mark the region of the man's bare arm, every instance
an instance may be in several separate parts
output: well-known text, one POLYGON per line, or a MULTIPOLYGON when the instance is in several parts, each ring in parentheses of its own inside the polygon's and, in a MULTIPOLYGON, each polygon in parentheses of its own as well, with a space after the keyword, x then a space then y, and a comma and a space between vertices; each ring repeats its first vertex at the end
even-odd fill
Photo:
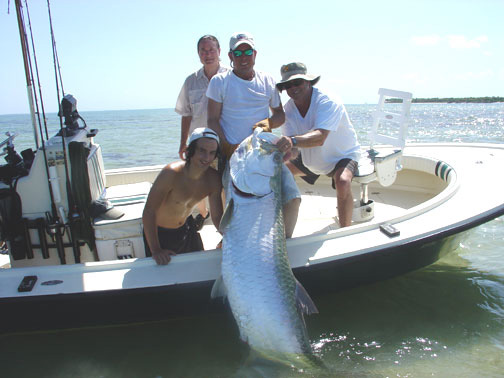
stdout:
POLYGON ((166 170, 162 170, 150 190, 143 213, 142 219, 145 236, 153 257, 157 264, 164 265, 168 263, 171 259, 170 255, 175 255, 174 251, 162 249, 159 242, 156 218, 157 210, 161 206, 166 194, 171 188, 171 176, 170 172, 166 170))
POLYGON ((179 155, 182 160, 185 160, 184 155, 184 153, 186 149, 186 143, 189 135, 190 125, 192 120, 192 116, 183 116, 181 119, 181 134, 180 138, 179 155))
POLYGON ((222 103, 217 102, 209 98, 208 100, 207 117, 207 123, 208 127, 215 131, 219 137, 221 142, 227 142, 226 140, 220 124, 220 119, 222 111, 222 103))
POLYGON ((280 126, 285 122, 285 114, 282 105, 278 106, 280 107, 275 108, 271 108, 272 112, 272 116, 260 121, 253 125, 253 130, 257 127, 261 127, 264 131, 271 132, 271 130, 280 126))
POLYGON ((220 123, 220 119, 222 111, 222 103, 217 102, 209 98, 208 101, 208 116, 207 121, 208 127, 215 131, 219 135, 220 141, 220 146, 221 152, 228 160, 235 149, 237 145, 231 145, 226 139, 221 127, 220 123))
POLYGON ((269 122, 271 129, 273 129, 279 127, 285 123, 285 113, 283 109, 283 107, 280 103, 280 106, 276 108, 271 108, 272 114, 273 115, 269 118, 269 122))
MULTIPOLYGON (((324 143, 330 131, 325 129, 315 129, 304 134, 295 136, 297 142, 296 147, 301 147, 305 148, 322 146, 324 143)), ((285 153, 289 152, 294 146, 293 145, 291 137, 287 136, 282 136, 277 142, 276 144, 281 151, 285 153)))
POLYGON ((212 221, 217 230, 219 229, 220 223, 223 213, 223 208, 221 192, 222 192, 222 185, 220 177, 217 172, 213 172, 212 177, 210 181, 212 188, 212 190, 209 196, 209 202, 210 210, 212 221))

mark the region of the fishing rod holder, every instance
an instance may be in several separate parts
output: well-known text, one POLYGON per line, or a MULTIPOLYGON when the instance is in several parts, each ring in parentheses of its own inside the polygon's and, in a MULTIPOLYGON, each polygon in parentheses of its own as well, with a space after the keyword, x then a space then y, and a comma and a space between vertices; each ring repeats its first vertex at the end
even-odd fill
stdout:
POLYGON ((6 155, 5 159, 7 163, 14 167, 21 163, 23 159, 19 155, 15 150, 13 140, 19 134, 17 133, 6 132, 7 139, 6 139, 0 143, 0 148, 3 147, 2 151, 0 152, 0 156, 6 155), (6 145, 6 147, 2 146, 6 145))

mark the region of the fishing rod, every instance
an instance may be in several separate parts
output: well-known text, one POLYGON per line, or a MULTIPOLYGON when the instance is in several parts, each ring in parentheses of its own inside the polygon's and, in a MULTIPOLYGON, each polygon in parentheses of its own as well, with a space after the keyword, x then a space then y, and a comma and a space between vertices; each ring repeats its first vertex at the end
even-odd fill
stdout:
MULTIPOLYGON (((49 20, 51 36, 51 44, 52 48, 55 77, 57 103, 60 108, 58 115, 60 123, 60 134, 62 142, 63 160, 65 175, 65 180, 68 204, 68 214, 72 219, 71 211, 73 211, 74 205, 70 184, 68 168, 68 163, 66 150, 65 129, 63 125, 61 108, 60 103, 60 95, 59 84, 61 83, 62 91, 63 87, 61 73, 59 70, 59 63, 57 60, 56 47, 49 0, 47 2, 49 20), (58 77, 60 82, 58 82, 58 77)), ((62 246, 62 240, 58 241, 59 235, 61 236, 60 232, 56 233, 58 249, 58 253, 60 249, 60 242, 62 246)), ((78 256, 74 249, 75 262, 80 262, 80 252, 78 256)), ((64 217, 64 210, 61 208, 61 217, 64 217)), ((65 227, 66 219, 63 219, 63 227, 65 227)), ((70 231, 71 235, 74 236, 72 231, 70 231)), ((63 249, 63 258, 64 256, 64 247, 63 249)), ((74 242, 71 246, 75 246, 74 242)), ((69 230, 72 230, 71 225, 69 230)))
MULTIPOLYGON (((49 233, 55 240, 58 254, 61 264, 65 264, 66 261, 60 228, 61 222, 59 219, 51 177, 44 136, 42 130, 42 123, 40 119, 40 113, 38 110, 38 101, 36 97, 36 92, 31 85, 35 83, 30 51, 26 30, 26 26, 23 15, 21 0, 15 0, 16 10, 18 18, 18 25, 20 32, 21 44, 24 61, 25 73, 30 90, 29 93, 29 101, 32 105, 30 109, 33 121, 35 112, 36 112, 40 129, 41 145, 40 149, 43 153, 44 161, 44 165, 48 182, 48 187, 51 206, 51 213, 46 213, 46 222, 49 233), (33 97, 35 97, 35 104, 33 104, 33 97)), ((33 36, 30 22, 29 26, 32 43, 33 54, 35 55, 33 36)), ((37 82, 40 90, 40 79, 37 67, 36 71, 37 77, 37 82)), ((26 11, 29 20, 29 11, 27 2, 25 1, 26 11)), ((42 249, 44 258, 47 258, 46 252, 42 249)), ((43 115, 44 123, 46 118, 44 111, 43 115)), ((43 103, 42 95, 39 102, 43 103)), ((46 138, 48 139, 46 123, 46 138)), ((44 244, 41 238, 40 245, 44 244)), ((35 59, 35 65, 37 65, 36 57, 35 59)))
MULTIPOLYGON (((28 97, 30 105, 30 111, 32 118, 32 123, 35 123, 35 113, 37 115, 40 131, 40 138, 41 150, 43 154, 46 174, 51 205, 51 212, 46 214, 46 220, 49 233, 55 240, 58 254, 61 264, 66 264, 62 228, 64 228, 64 214, 59 214, 56 205, 55 195, 51 178, 50 165, 48 160, 44 136, 42 130, 42 123, 40 119, 40 113, 38 110, 38 100, 36 97, 36 92, 31 83, 35 84, 34 76, 34 72, 31 59, 30 48, 26 31, 26 24, 23 16, 21 0, 15 0, 16 10, 22 50, 25 73, 28 89, 28 97)), ((40 79, 37 66, 36 73, 40 96, 40 102, 43 103, 41 91, 40 79)), ((46 132, 46 137, 48 140, 45 112, 43 109, 43 116, 46 132)), ((35 126, 36 141, 37 149, 39 149, 39 141, 35 126)), ((32 32, 31 34, 33 54, 35 55, 33 36, 32 32)), ((29 11, 27 2, 25 0, 26 11, 29 20, 29 11)), ((38 66, 37 63, 35 56, 35 65, 38 66)), ((44 258, 48 257, 43 252, 44 258)), ((30 32, 32 31, 30 22, 30 32)))
MULTIPOLYGON (((30 32, 30 37, 33 54, 34 63, 38 89, 39 94, 42 113, 42 118, 44 123, 45 139, 48 140, 49 138, 48 131, 47 122, 44 105, 40 81, 40 74, 39 76, 37 57, 34 40, 32 28, 31 23, 31 19, 28 5, 27 0, 25 0, 25 4, 28 21, 28 25, 30 32)), ((42 123, 40 118, 40 114, 38 106, 37 92, 34 88, 34 96, 37 112, 36 112, 38 120, 39 126, 39 132, 43 139, 42 123)), ((32 55, 28 54, 28 58, 32 74, 32 81, 34 82, 33 74, 33 70, 31 62, 31 56, 32 55)))
POLYGON ((74 130, 79 128, 76 119, 81 119, 86 127, 85 123, 76 110, 76 100, 70 95, 65 95, 57 50, 54 30, 53 28, 50 1, 47 0, 48 15, 51 35, 51 40, 56 88, 57 102, 60 107, 58 114, 60 125, 60 133, 62 141, 62 146, 66 188, 68 204, 68 214, 69 220, 67 224, 70 234, 75 262, 80 264, 80 251, 78 243, 77 236, 75 231, 76 223, 80 218, 80 213, 74 198, 71 183, 68 166, 68 158, 65 140, 65 136, 70 136, 74 135, 74 130), (63 97, 63 100, 60 99, 60 85, 63 97), (62 121, 65 116, 65 122, 62 121), (66 128, 62 125, 65 124, 66 128))
POLYGON ((22 7, 21 0, 15 0, 15 4, 19 31, 22 49, 23 60, 24 66, 27 89, 28 99, 35 142, 37 150, 39 147, 39 136, 37 130, 37 124, 35 118, 34 95, 30 73, 31 72, 30 67, 31 63, 29 59, 28 52, 28 46, 27 37, 25 29, 25 25, 21 9, 22 7))

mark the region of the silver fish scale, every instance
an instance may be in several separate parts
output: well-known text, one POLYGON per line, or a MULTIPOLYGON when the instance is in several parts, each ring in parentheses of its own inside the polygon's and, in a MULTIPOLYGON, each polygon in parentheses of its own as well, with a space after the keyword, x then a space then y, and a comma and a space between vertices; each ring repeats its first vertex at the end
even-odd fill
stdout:
POLYGON ((277 167, 275 176, 271 179, 272 193, 264 197, 239 197, 236 193, 232 194, 234 206, 231 220, 225 230, 223 249, 222 274, 232 312, 239 327, 241 336, 253 348, 260 351, 272 351, 291 354, 311 353, 303 319, 296 306, 296 282, 289 264, 286 252, 280 190, 281 168, 281 158, 278 152, 274 159, 277 167))

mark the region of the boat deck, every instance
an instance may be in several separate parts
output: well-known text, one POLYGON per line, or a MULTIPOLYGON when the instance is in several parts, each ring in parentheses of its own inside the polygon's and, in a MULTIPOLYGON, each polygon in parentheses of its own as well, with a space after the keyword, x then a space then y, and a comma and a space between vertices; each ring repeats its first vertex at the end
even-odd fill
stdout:
MULTIPOLYGON (((331 186, 331 180, 327 177, 320 177, 316 185, 311 185, 299 178, 296 179, 302 198, 298 219, 294 232, 293 237, 322 234, 340 229, 337 217, 337 205, 336 192, 331 186)), ((399 174, 396 185, 388 188, 381 187, 376 183, 369 185, 369 195, 375 205, 373 222, 383 222, 388 219, 402 216, 410 209, 434 197, 437 191, 435 183, 431 182, 428 189, 424 186, 429 182, 428 174, 422 182, 423 186, 412 186, 399 183, 410 183, 413 173, 403 169, 399 174)), ((201 232, 205 250, 213 250, 222 239, 221 234, 215 229, 210 218, 207 219, 201 232)), ((8 255, 0 255, 0 268, 10 268, 10 261, 8 255)), ((354 183, 352 189, 355 203, 360 199, 360 187, 354 183)), ((370 222, 364 222, 360 225, 370 222)), ((417 171, 414 175, 418 175, 417 171)))
MULTIPOLYGON (((331 180, 327 177, 320 177, 316 186, 309 184, 299 178, 295 178, 302 195, 302 200, 293 237, 321 234, 340 229, 337 214, 337 205, 336 192, 331 186, 331 180)), ((413 186, 403 184, 411 181, 412 172, 405 170, 398 175, 398 184, 388 188, 380 186, 376 183, 369 185, 369 196, 374 202, 374 222, 383 222, 388 219, 402 216, 410 209, 434 197, 437 193, 437 184, 433 182, 432 176, 426 175, 423 186, 413 186), (424 186, 430 181, 429 187, 424 186)), ((206 250, 214 249, 222 238, 213 225, 209 218, 205 223, 201 233, 204 244, 206 250)), ((360 188, 357 183, 352 183, 353 202, 358 202, 360 197, 360 188)), ((414 174, 418 177, 418 171, 414 174)))

